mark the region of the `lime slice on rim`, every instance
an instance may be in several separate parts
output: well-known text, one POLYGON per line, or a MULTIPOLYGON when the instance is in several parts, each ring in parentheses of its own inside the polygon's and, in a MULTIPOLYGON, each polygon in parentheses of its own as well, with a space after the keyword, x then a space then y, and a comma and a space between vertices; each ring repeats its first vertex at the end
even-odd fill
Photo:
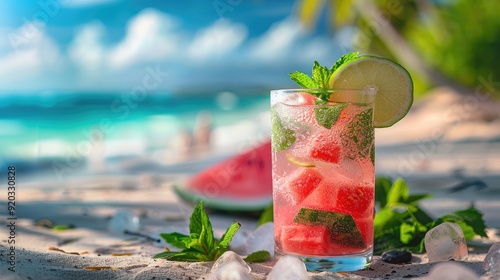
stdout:
POLYGON ((377 91, 375 96, 374 107, 374 127, 380 128, 391 126, 403 118, 409 110, 413 102, 413 82, 407 70, 400 65, 388 59, 374 56, 362 55, 349 61, 340 66, 332 75, 329 82, 330 87, 336 89, 360 89, 373 88, 377 91))

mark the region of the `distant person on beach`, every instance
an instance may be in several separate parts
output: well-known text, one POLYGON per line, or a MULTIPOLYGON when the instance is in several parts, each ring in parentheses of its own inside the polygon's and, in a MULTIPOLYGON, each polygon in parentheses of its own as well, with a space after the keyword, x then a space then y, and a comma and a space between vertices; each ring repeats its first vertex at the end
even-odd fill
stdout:
POLYGON ((192 156, 192 154, 194 144, 194 142, 192 134, 189 129, 185 128, 182 128, 180 133, 179 136, 179 154, 182 160, 190 157, 192 156))
POLYGON ((194 131, 195 145, 198 153, 203 154, 209 151, 211 147, 212 120, 211 114, 207 111, 200 111, 197 116, 194 131))

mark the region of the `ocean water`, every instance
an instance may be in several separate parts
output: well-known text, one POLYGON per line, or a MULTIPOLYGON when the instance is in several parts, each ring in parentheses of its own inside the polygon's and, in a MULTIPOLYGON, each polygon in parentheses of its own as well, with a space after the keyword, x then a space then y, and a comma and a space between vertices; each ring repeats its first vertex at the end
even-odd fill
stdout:
POLYGON ((26 172, 47 168, 42 162, 52 162, 59 157, 69 162, 78 157, 90 158, 99 157, 105 161, 110 159, 137 156, 155 155, 167 163, 177 160, 176 155, 181 137, 194 134, 201 118, 208 118, 213 132, 214 147, 220 150, 253 134, 266 134, 266 118, 269 107, 269 92, 264 90, 250 92, 200 92, 193 94, 152 93, 146 96, 133 96, 129 93, 44 93, 0 94, 0 163, 23 165, 26 172))

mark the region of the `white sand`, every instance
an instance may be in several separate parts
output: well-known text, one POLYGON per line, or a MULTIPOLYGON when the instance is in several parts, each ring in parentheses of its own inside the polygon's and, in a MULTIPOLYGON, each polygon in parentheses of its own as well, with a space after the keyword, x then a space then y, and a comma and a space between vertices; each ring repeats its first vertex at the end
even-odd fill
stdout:
MULTIPOLYGON (((130 209, 142 216, 142 233, 148 233, 178 231, 186 230, 191 209, 188 205, 181 203, 173 193, 169 183, 161 183, 147 186, 143 184, 143 180, 116 177, 111 181, 104 181, 99 185, 86 185, 83 178, 69 180, 64 184, 53 186, 49 183, 33 188, 29 185, 18 195, 15 246, 15 272, 9 271, 8 255, 9 251, 7 241, 9 234, 6 215, 0 217, 0 230, 1 242, 0 269, 5 279, 206 279, 212 263, 194 263, 174 262, 151 258, 157 253, 161 252, 162 248, 154 246, 154 242, 141 238, 112 234, 107 229, 109 218, 119 209, 130 209), (74 224, 76 228, 58 232, 34 225, 41 218, 47 218, 58 224, 74 224), (90 267, 101 267, 103 270, 86 270, 90 267), (113 255, 127 253, 131 256, 111 256, 113 255), (56 251, 54 247, 66 252, 56 251)), ((388 277, 392 279, 404 279, 424 276, 434 264, 429 264, 425 255, 416 255, 411 265, 392 265, 382 262, 376 256, 370 269, 347 274, 327 273, 310 273, 311 279, 376 279, 388 277)), ((216 234, 220 234, 231 223, 236 220, 242 222, 242 230, 251 230, 255 224, 255 218, 231 216, 218 213, 210 213, 216 234)), ((463 264, 475 270, 478 275, 483 274, 481 263, 489 244, 500 239, 497 230, 489 230, 490 240, 481 240, 483 246, 475 247, 476 252, 471 252, 469 259, 463 264)), ((271 269, 273 262, 252 265, 252 276, 256 279, 264 279, 271 269)))

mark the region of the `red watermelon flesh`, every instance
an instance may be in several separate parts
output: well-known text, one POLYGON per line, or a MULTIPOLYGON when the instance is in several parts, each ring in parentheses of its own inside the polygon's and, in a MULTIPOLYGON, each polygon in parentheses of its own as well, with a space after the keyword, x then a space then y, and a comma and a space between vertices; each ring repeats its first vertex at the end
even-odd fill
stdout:
POLYGON ((338 163, 340 158, 340 146, 337 140, 332 135, 324 134, 319 133, 319 134, 312 136, 311 139, 310 145, 308 145, 308 154, 311 158, 321 160, 327 162, 334 163, 338 163))
POLYGON ((203 197, 214 199, 231 199, 240 200, 272 197, 272 179, 271 174, 272 170, 271 151, 271 144, 270 140, 254 148, 231 158, 225 160, 197 174, 190 179, 187 184, 187 188, 203 197))
POLYGON ((284 252, 308 255, 325 255, 327 252, 327 246, 330 242, 329 232, 325 226, 319 226, 291 225, 289 226, 283 226, 281 233, 281 245, 284 252))
POLYGON ((301 202, 316 188, 321 181, 322 181, 323 177, 320 172, 312 168, 304 168, 306 169, 301 169, 297 176, 292 179, 288 185, 291 194, 294 198, 297 203, 301 202))

